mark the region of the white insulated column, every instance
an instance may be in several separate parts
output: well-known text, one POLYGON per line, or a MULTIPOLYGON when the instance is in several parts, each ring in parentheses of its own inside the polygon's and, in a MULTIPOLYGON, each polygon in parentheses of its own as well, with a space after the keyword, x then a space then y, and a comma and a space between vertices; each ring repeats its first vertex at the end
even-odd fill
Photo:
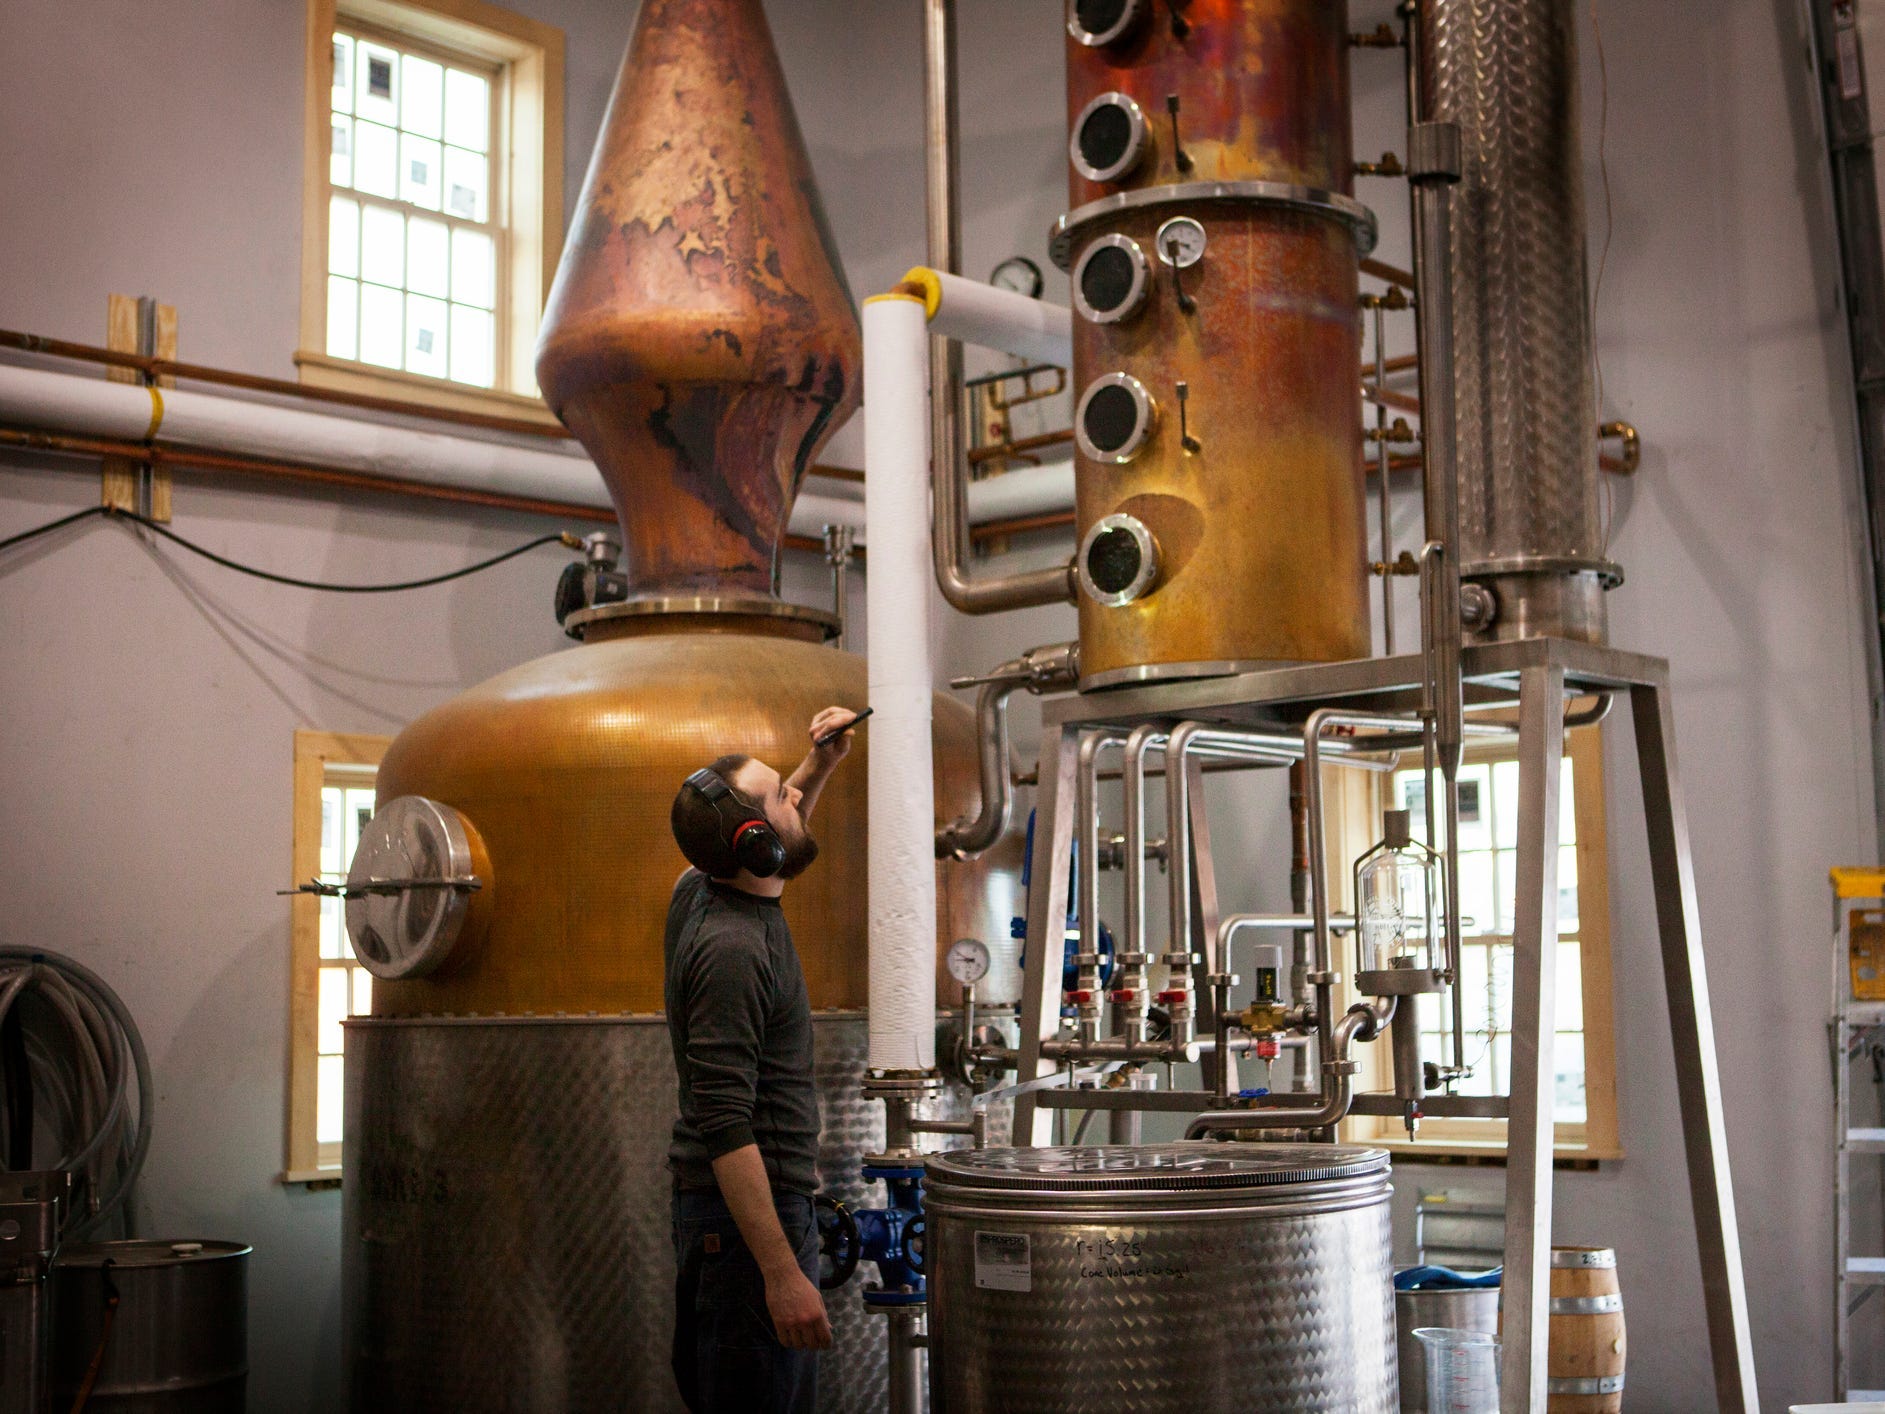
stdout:
POLYGON ((872 709, 868 774, 869 1066, 872 1070, 926 1071, 934 1066, 936 909, 935 815, 932 752, 932 670, 929 615, 928 319, 923 301, 900 294, 868 298, 863 305, 865 456, 869 699, 872 709))

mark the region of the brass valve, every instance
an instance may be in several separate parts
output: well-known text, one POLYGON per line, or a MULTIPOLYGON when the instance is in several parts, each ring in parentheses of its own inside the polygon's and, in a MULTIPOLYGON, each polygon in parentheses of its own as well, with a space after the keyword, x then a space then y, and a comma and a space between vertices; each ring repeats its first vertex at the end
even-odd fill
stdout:
POLYGON ((1287 1030, 1289 1006, 1279 1001, 1254 1003, 1236 1016, 1238 1027, 1251 1035, 1259 1035, 1287 1030))

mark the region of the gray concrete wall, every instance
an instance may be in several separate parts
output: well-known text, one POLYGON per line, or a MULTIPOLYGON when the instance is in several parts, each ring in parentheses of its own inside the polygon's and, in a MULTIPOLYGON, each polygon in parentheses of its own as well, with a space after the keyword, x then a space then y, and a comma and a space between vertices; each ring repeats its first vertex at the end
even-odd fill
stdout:
MULTIPOLYGON (((1615 217, 1599 325, 1609 414, 1637 421, 1650 449, 1635 484, 1618 490, 1615 548, 1631 579, 1611 600, 1616 642, 1671 657, 1703 921, 1707 933, 1764 1395, 1771 1405, 1829 1394, 1830 1136, 1824 1108, 1825 866, 1872 857, 1861 568, 1834 261, 1793 0, 1677 1, 1601 8, 1609 71, 1608 165, 1615 217)), ((338 1197, 278 1185, 286 1060, 288 847, 291 734, 296 726, 387 732, 458 689, 561 642, 546 612, 555 554, 392 603, 321 598, 235 579, 97 525, 0 564, 0 774, 5 778, 0 937, 70 951, 107 975, 137 1012, 158 1068, 158 1133, 141 1205, 147 1231, 241 1236, 255 1243, 255 1408, 294 1411, 338 1407, 338 1197)), ((5 21, 11 78, 0 100, 0 187, 15 194, 0 228, 0 324, 96 340, 108 291, 155 294, 179 306, 186 357, 286 377, 297 327, 302 11, 293 0, 150 4, 13 0, 5 21)), ((1633 1408, 1712 1408, 1649 896, 1625 726, 1610 729, 1613 896, 1625 1161, 1560 1179, 1559 1239, 1617 1245, 1631 1305, 1633 1408)), ((923 255, 918 36, 915 0, 776 1, 768 7, 854 290, 880 289, 923 255)), ((1056 0, 963 0, 966 268, 978 276, 1012 252, 1039 260, 1064 190, 1056 0)), ((292 572, 361 580, 444 569, 538 531, 535 519, 248 486, 215 487, 181 479, 177 525, 224 551, 292 572)), ((634 8, 595 0, 531 0, 518 6, 569 31, 568 193, 573 200, 634 8)), ((1245 821, 1225 889, 1230 902, 1271 907, 1285 902, 1280 797, 1261 784, 1213 803, 1223 821, 1245 821)), ((93 466, 11 455, 0 461, 0 536, 94 499, 93 466)), ((1046 609, 991 622, 938 617, 945 676, 1070 633, 1070 613, 1046 609)), ((1358 57, 1358 149, 1399 146, 1396 89, 1386 58, 1358 57)), ((1397 187, 1369 182, 1391 260, 1404 237, 1397 187)), ((1585 127, 1597 230, 1597 66, 1587 61, 1585 127)), ((1425 1181, 1481 1187, 1497 1175, 1401 1169, 1401 1204, 1425 1181)), ((820 593, 814 564, 791 567, 797 597, 820 593)))

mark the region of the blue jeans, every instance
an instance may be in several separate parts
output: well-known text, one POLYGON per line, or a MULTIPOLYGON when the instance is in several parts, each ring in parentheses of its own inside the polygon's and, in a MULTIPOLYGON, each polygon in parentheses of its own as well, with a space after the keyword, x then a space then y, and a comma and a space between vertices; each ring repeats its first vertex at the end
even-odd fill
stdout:
MULTIPOLYGON (((672 1364, 683 1399, 693 1414, 813 1414, 816 1408, 817 1352, 787 1349, 779 1343, 766 1304, 763 1277, 719 1191, 676 1191, 672 1197, 673 1237, 677 1265, 676 1314, 672 1364)), ((809 1280, 818 1279, 819 1241, 810 1197, 775 1192, 775 1204, 783 1230, 809 1280)))

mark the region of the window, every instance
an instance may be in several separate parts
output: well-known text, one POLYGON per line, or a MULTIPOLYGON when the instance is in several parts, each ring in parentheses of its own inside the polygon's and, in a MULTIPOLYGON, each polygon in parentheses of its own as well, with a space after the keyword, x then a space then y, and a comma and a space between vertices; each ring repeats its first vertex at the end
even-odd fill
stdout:
MULTIPOLYGON (((286 1181, 318 1181, 338 1178, 341 1162, 343 1083, 341 1022, 370 1010, 372 976, 354 960, 344 923, 344 904, 338 899, 298 893, 291 902, 291 1044, 286 1181)), ((363 827, 373 814, 375 772, 390 738, 296 732, 293 816, 294 883, 344 881, 363 827)))
MULTIPOLYGON (((1600 728, 1587 726, 1568 733, 1561 784, 1554 1115, 1559 1153, 1577 1157, 1618 1157, 1609 959, 1608 906, 1600 728)), ((1460 843, 1461 967, 1468 1064, 1475 1073, 1457 1088, 1462 1095, 1504 1095, 1510 1090, 1514 904, 1518 834, 1518 766, 1511 745, 1469 750, 1460 773, 1460 843)), ((1504 1121, 1427 1119, 1409 1153, 1504 1146, 1504 1121)), ((1421 998, 1422 1059, 1449 1065, 1451 998, 1421 998)), ((1425 838, 1425 784, 1419 767, 1387 777, 1380 804, 1410 809, 1416 839, 1425 838)), ((1398 1120, 1354 1120, 1352 1136, 1374 1142, 1406 1141, 1398 1120)), ((1387 1088, 1391 1071, 1384 1053, 1363 1062, 1377 1072, 1368 1088, 1387 1088)))
POLYGON ((501 411, 549 417, 536 395, 532 365, 538 323, 561 236, 561 32, 474 0, 310 0, 309 112, 301 365, 303 380, 457 406, 503 405, 501 411))

